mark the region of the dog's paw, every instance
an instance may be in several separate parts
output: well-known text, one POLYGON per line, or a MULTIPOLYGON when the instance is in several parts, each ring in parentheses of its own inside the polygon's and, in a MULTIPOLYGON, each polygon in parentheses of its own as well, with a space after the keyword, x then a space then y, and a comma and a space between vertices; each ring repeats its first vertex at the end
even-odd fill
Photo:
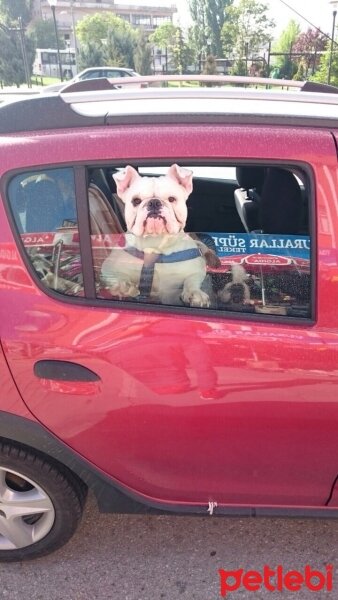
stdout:
POLYGON ((109 282, 109 290, 112 296, 117 297, 120 299, 127 298, 135 298, 139 296, 140 292, 137 286, 132 282, 128 280, 120 280, 116 279, 109 282))
POLYGON ((181 298, 184 303, 193 307, 204 308, 208 308, 210 305, 210 299, 208 295, 201 290, 194 290, 188 291, 183 292, 181 298))

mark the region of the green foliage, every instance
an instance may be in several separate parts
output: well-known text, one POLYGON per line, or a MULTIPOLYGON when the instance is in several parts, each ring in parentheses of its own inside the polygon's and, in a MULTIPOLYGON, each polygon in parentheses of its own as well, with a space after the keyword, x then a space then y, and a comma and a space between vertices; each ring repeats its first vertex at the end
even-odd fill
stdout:
MULTIPOLYGON (((33 22, 29 28, 29 34, 34 38, 35 42, 37 48, 57 48, 57 44, 56 39, 54 23, 52 19, 44 20, 39 19, 33 22)), ((65 46, 65 42, 63 38, 59 36, 59 48, 64 50, 65 46)))
MULTIPOLYGON (((9 35, 0 29, 0 45, 1 49, 0 58, 0 80, 6 85, 19 85, 26 82, 26 77, 19 34, 17 32, 13 32, 9 35)), ((31 77, 32 71, 32 67, 34 59, 35 49, 34 39, 26 36, 25 42, 26 48, 26 53, 28 64, 29 74, 31 77)))
POLYGON ((156 29, 149 37, 149 41, 153 44, 159 48, 164 49, 172 50, 176 43, 176 38, 177 32, 179 28, 169 21, 168 23, 164 23, 158 27, 156 29))
POLYGON ((134 60, 135 70, 141 75, 148 75, 152 74, 152 50, 148 40, 148 37, 142 29, 137 34, 136 44, 134 52, 134 60))
POLYGON ((77 38, 80 42, 79 64, 81 69, 92 66, 101 66, 108 65, 134 68, 134 54, 137 43, 137 35, 136 31, 129 23, 113 14, 108 12, 104 12, 85 17, 79 21, 76 28, 77 38))
POLYGON ((4 18, 7 25, 16 24, 21 16, 23 25, 27 24, 31 18, 32 4, 32 0, 0 0, 0 13, 4 18))
POLYGON ((275 57, 274 61, 274 65, 278 70, 280 78, 292 79, 297 71, 297 65, 290 54, 296 41, 300 34, 300 25, 293 20, 290 20, 286 28, 282 32, 276 43, 272 47, 272 52, 284 53, 284 56, 275 57))
MULTIPOLYGON (((217 75, 217 64, 214 56, 212 55, 208 55, 204 64, 203 70, 203 74, 208 75, 217 75)), ((210 82, 206 82, 202 84, 204 85, 202 86, 210 87, 217 86, 218 84, 210 82)))
POLYGON ((178 26, 176 26, 171 23, 164 23, 155 30, 149 37, 150 42, 159 48, 166 49, 170 58, 170 62, 169 67, 172 69, 181 73, 185 72, 188 65, 192 59, 192 54, 185 41, 182 29, 178 26))
POLYGON ((103 66, 105 65, 105 60, 104 56, 103 47, 101 43, 93 42, 89 42, 81 44, 78 56, 78 70, 80 71, 86 68, 92 67, 103 66))
POLYGON ((189 0, 189 7, 191 16, 194 23, 194 29, 195 45, 200 53, 204 54, 210 50, 218 57, 223 57, 223 52, 221 38, 221 33, 226 17, 226 10, 233 4, 233 0, 189 0))
POLYGON ((208 55, 205 62, 203 70, 203 74, 210 75, 217 75, 217 64, 214 56, 212 55, 208 55))
POLYGON ((297 81, 301 81, 305 79, 305 71, 304 64, 303 62, 299 62, 297 70, 294 76, 293 75, 293 79, 297 81))
POLYGON ((321 57, 319 67, 315 74, 310 78, 313 81, 320 83, 328 83, 329 69, 331 63, 330 84, 338 87, 338 46, 336 45, 333 46, 333 52, 331 57, 331 43, 332 42, 328 41, 326 47, 326 51, 321 57))
POLYGON ((100 12, 90 16, 86 16, 77 23, 76 30, 77 38, 80 43, 86 44, 95 42, 101 44, 103 40, 107 40, 112 32, 121 31, 132 36, 135 30, 126 21, 110 12, 100 12))
POLYGON ((129 32, 122 30, 116 29, 108 31, 108 37, 103 49, 105 64, 130 68, 134 69, 134 54, 136 43, 136 35, 133 31, 131 36, 129 32))
POLYGON ((275 25, 274 21, 267 17, 268 6, 255 0, 239 0, 238 4, 231 6, 226 9, 226 20, 223 26, 221 36, 225 56, 236 56, 236 61, 233 70, 233 74, 246 74, 247 59, 260 52, 272 39, 272 30, 275 25))
POLYGON ((306 78, 315 72, 320 62, 321 53, 325 50, 327 43, 327 37, 319 31, 315 29, 308 28, 307 32, 302 32, 295 41, 292 48, 293 52, 302 54, 301 58, 295 58, 296 63, 298 63, 298 71, 299 69, 299 63, 303 64, 304 71, 303 78, 306 78))

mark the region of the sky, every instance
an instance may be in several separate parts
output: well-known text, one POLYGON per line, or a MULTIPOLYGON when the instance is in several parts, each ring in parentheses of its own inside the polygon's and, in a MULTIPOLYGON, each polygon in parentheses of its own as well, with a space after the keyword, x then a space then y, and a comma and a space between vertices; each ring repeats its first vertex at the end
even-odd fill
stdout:
MULTIPOLYGON (((287 4, 309 20, 314 25, 320 28, 326 33, 331 34, 332 26, 332 15, 333 9, 330 0, 285 0, 287 4)), ((299 22, 302 30, 306 30, 309 25, 279 0, 260 0, 270 6, 270 16, 276 21, 275 38, 285 28, 290 20, 294 19, 299 22)), ((116 0, 116 4, 129 4, 167 6, 172 4, 176 4, 178 11, 179 20, 182 27, 188 26, 190 21, 188 6, 188 0, 116 0)))

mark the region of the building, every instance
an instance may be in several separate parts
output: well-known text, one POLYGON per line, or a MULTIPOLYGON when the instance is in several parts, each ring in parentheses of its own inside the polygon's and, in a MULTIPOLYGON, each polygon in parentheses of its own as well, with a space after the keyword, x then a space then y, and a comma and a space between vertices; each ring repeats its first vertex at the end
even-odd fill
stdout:
MULTIPOLYGON (((125 20, 135 27, 141 27, 146 31, 150 33, 157 27, 165 22, 173 22, 173 16, 177 11, 175 3, 167 7, 143 5, 122 5, 117 3, 113 0, 98 0, 94 1, 78 0, 57 0, 55 8, 55 13, 58 29, 60 36, 64 38, 67 44, 73 47, 75 46, 74 29, 77 22, 86 16, 105 11, 112 12, 125 20)), ((48 0, 33 0, 33 18, 46 20, 52 18, 51 8, 49 4, 48 0)))

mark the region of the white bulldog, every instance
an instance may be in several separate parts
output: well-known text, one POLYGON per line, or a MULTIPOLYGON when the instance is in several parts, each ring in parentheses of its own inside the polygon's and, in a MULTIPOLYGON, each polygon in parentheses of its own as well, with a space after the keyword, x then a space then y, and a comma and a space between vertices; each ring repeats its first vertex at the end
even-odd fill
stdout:
POLYGON ((175 164, 168 169, 166 176, 154 177, 141 177, 134 168, 128 165, 124 171, 114 174, 118 195, 125 204, 125 218, 127 226, 126 244, 123 249, 113 248, 110 254, 103 263, 101 273, 102 280, 112 295, 121 299, 126 298, 146 299, 166 304, 178 303, 180 297, 186 305, 198 307, 208 307, 210 303, 209 296, 201 288, 206 275, 206 263, 200 243, 196 242, 184 231, 187 215, 186 202, 192 190, 192 172, 175 164))

